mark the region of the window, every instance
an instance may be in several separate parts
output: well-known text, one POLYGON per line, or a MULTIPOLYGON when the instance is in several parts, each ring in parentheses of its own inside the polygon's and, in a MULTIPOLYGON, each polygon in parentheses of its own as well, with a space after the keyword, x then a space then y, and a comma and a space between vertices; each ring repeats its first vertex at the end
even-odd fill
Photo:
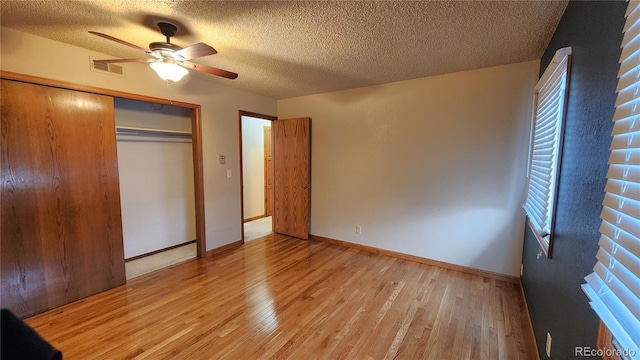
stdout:
POLYGON ((557 185, 561 155, 564 117, 568 90, 568 82, 571 51, 571 47, 566 47, 558 50, 534 89, 534 109, 528 173, 529 178, 527 196, 524 208, 527 215, 529 225, 539 242, 546 255, 550 258, 553 240, 554 218, 557 185))
POLYGON ((612 336, 611 341, 623 359, 640 359, 640 2, 631 1, 628 6, 626 23, 624 29, 615 114, 610 157, 601 220, 599 250, 596 256, 597 260, 593 273, 585 277, 586 283, 581 286, 590 299, 590 303, 612 336))

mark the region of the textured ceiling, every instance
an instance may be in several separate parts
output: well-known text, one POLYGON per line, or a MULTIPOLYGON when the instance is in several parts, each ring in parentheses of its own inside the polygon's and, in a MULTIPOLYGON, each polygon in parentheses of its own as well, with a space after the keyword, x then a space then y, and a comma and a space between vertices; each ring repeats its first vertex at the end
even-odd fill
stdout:
POLYGON ((193 60, 199 63, 239 73, 239 79, 229 80, 203 74, 195 76, 277 99, 365 86, 538 59, 548 43, 566 6, 568 1, 407 1, 286 2, 151 1, 3 1, 0 5, 2 26, 123 58, 136 58, 143 54, 122 45, 88 34, 88 30, 102 32, 146 48, 148 43, 165 39, 152 24, 154 20, 163 19, 178 24, 182 29, 171 41, 183 47, 203 41, 217 49, 218 54, 193 60))

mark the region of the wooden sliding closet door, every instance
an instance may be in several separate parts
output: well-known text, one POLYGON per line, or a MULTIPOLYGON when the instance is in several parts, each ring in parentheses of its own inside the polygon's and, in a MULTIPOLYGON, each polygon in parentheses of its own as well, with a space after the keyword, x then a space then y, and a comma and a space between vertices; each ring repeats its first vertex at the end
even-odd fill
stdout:
POLYGON ((1 242, 1 306, 23 317, 53 308, 125 283, 123 244, 115 134, 113 97, 104 96, 7 80, 3 79, 1 85, 1 242))

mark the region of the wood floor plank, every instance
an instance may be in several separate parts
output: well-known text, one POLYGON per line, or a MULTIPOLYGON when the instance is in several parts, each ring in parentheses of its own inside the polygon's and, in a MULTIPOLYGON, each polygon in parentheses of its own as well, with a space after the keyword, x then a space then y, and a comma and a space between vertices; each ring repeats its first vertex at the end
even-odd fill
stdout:
POLYGON ((512 283, 321 242, 307 241, 274 234, 204 259, 197 259, 136 278, 125 285, 26 319, 40 334, 63 352, 65 359, 397 359, 535 359, 534 346, 519 287, 512 283))

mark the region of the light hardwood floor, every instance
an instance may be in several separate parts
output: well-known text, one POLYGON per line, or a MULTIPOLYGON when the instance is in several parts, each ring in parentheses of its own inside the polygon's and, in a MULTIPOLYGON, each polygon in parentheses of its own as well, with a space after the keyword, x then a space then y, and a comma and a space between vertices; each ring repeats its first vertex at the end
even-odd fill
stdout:
POLYGON ((234 249, 199 260, 194 260, 136 278, 125 285, 25 320, 62 352, 65 359, 359 359, 535 359, 533 344, 518 285, 320 242, 300 240, 274 234, 234 249))

